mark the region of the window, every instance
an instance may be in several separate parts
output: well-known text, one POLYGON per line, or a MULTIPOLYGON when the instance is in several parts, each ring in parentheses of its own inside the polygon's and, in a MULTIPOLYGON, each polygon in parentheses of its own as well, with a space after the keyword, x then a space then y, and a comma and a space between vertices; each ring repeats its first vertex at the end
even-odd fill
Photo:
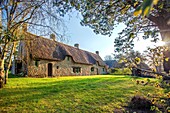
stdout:
POLYGON ((35 60, 35 66, 38 67, 39 65, 39 61, 41 60, 35 60))
POLYGON ((59 66, 56 66, 57 69, 59 69, 59 66))
POLYGON ((81 73, 81 67, 73 67, 73 72, 76 73, 81 73))
POLYGON ((70 57, 68 55, 67 57, 67 61, 70 61, 70 57))
POLYGON ((23 47, 21 46, 20 45, 21 49, 20 47, 21 53, 21 57, 23 53, 23 47))
POLYGON ((91 67, 91 72, 94 72, 94 67, 91 67))
POLYGON ((103 68, 103 73, 105 70, 105 68, 103 68))
POLYGON ((30 58, 33 58, 32 55, 33 54, 30 54, 30 58))

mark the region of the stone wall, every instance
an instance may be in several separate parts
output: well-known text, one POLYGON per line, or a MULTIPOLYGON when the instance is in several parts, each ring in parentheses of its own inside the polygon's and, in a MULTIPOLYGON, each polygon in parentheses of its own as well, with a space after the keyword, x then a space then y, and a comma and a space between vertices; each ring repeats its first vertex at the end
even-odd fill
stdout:
POLYGON ((68 56, 64 59, 66 60, 60 61, 56 61, 40 60, 38 62, 38 66, 35 65, 36 60, 31 60, 30 65, 28 67, 28 76, 33 77, 48 77, 48 64, 51 63, 52 65, 52 76, 56 77, 59 76, 67 76, 84 75, 89 75, 104 74, 106 73, 105 69, 103 70, 104 67, 98 65, 98 63, 95 65, 90 65, 75 63, 72 58, 73 57, 68 56), (73 71, 73 67, 79 67, 81 68, 81 72, 79 73, 74 73, 73 71), (94 67, 94 71, 91 71, 91 68, 94 67), (98 74, 97 72, 98 69, 98 74))

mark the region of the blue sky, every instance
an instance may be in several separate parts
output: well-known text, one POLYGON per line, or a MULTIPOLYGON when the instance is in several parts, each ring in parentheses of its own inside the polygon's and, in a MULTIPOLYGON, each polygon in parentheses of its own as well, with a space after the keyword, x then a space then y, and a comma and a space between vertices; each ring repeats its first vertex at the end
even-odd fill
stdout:
MULTIPOLYGON (((105 36, 98 34, 98 35, 94 33, 92 29, 86 26, 81 26, 80 23, 80 15, 79 17, 75 16, 77 15, 77 13, 73 13, 71 18, 68 16, 63 17, 65 18, 66 23, 65 23, 67 27, 67 33, 69 37, 68 38, 69 42, 67 44, 74 46, 75 43, 78 43, 80 48, 81 49, 89 51, 95 53, 95 51, 99 51, 99 53, 102 59, 107 55, 112 55, 113 52, 114 54, 114 41, 116 37, 117 37, 119 32, 124 28, 124 25, 121 24, 113 30, 113 33, 111 37, 107 36, 105 36)), ((149 39, 145 40, 144 41, 141 37, 139 41, 135 40, 135 45, 134 50, 142 52, 149 46, 151 46, 155 45, 155 43, 151 43, 149 39)), ((158 42, 157 44, 159 45, 158 42)))
POLYGON ((112 35, 111 37, 98 34, 95 34, 92 29, 86 26, 81 26, 80 23, 80 18, 76 17, 76 14, 78 13, 74 13, 74 15, 69 19, 68 19, 69 17, 67 16, 65 17, 67 29, 68 29, 67 33, 69 37, 68 40, 69 40, 68 44, 73 46, 76 43, 78 43, 80 48, 81 49, 89 51, 95 53, 95 51, 99 51, 100 56, 104 59, 105 56, 114 53, 114 40, 117 35, 117 33, 121 31, 121 26, 114 30, 112 35))

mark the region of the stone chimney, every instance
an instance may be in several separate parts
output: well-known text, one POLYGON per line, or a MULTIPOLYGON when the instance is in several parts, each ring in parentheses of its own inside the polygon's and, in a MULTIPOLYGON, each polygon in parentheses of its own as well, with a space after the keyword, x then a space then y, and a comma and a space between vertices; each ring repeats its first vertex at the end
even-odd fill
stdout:
POLYGON ((99 55, 99 51, 96 51, 96 54, 99 55))
POLYGON ((56 41, 56 37, 55 34, 51 33, 53 34, 50 34, 50 39, 54 41, 56 41))
POLYGON ((79 44, 77 43, 73 45, 75 46, 74 47, 78 48, 79 50, 79 44))

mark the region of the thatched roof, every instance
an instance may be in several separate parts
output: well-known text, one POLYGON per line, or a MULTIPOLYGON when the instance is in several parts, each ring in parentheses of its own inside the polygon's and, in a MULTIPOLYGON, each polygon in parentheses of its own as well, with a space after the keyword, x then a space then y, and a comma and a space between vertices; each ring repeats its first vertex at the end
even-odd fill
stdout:
POLYGON ((103 61, 99 55, 74 47, 49 39, 34 35, 30 33, 26 33, 26 39, 31 39, 30 42, 31 49, 31 53, 30 53, 33 58, 38 59, 55 60, 61 61, 65 59, 66 56, 68 56, 72 57, 73 61, 77 63, 90 64, 96 64, 98 61, 98 63, 100 66, 104 66, 106 65, 103 61))

